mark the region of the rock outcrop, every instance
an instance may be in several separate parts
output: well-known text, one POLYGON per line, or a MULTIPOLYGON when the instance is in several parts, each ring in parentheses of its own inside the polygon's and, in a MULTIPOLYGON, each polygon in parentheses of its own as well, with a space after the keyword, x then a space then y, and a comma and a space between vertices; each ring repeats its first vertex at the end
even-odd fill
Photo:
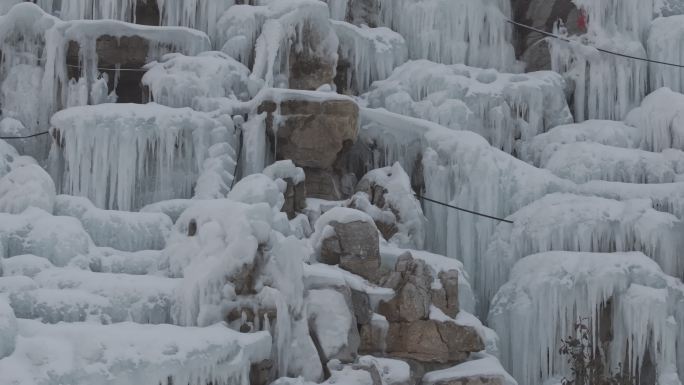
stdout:
MULTIPOLYGON (((458 273, 454 271, 442 272, 439 276, 442 288, 432 290, 433 277, 429 267, 421 260, 414 258, 407 252, 398 258, 394 271, 382 279, 383 285, 395 289, 396 295, 392 300, 380 302, 379 313, 385 317, 389 323, 387 330, 385 352, 392 356, 430 363, 445 363, 464 362, 472 352, 484 350, 484 344, 477 331, 471 326, 458 324, 454 318, 458 313, 458 273), (443 309, 444 315, 435 309, 443 309), (433 297, 436 301, 433 305, 433 297)), ((370 328, 366 333, 365 339, 372 341, 374 336, 370 328)))
MULTIPOLYGON (((526 25, 530 25, 545 31, 552 31, 555 23, 560 20, 564 23, 569 33, 587 32, 581 30, 578 21, 579 11, 572 0, 512 0, 512 6, 515 20, 526 25)), ((538 34, 525 29, 516 28, 514 35, 514 45, 517 57, 526 63, 526 71, 551 70, 551 61, 548 46, 543 37, 538 34)))
POLYGON ((308 196, 336 200, 343 198, 342 178, 346 172, 344 168, 344 156, 356 139, 358 132, 358 122, 359 108, 353 100, 336 94, 312 93, 301 91, 288 91, 277 97, 281 101, 268 100, 262 103, 258 109, 259 113, 267 112, 266 123, 267 133, 273 135, 272 140, 277 159, 291 159, 298 167, 302 167, 307 174, 306 185, 308 196))
POLYGON ((342 223, 334 221, 328 224, 333 227, 333 233, 329 236, 323 239, 321 244, 320 259, 321 262, 332 265, 337 265, 346 270, 372 281, 376 281, 378 277, 378 272, 380 267, 379 236, 377 230, 371 223, 360 221, 355 221, 347 223, 342 223))

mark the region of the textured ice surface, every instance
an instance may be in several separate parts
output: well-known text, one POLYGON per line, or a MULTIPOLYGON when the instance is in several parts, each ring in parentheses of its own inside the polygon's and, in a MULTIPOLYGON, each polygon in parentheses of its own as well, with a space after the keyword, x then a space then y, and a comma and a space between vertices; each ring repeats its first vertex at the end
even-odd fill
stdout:
POLYGON ((514 151, 516 139, 525 141, 558 125, 573 122, 563 92, 563 80, 559 75, 549 71, 520 74, 500 73, 493 70, 458 65, 444 65, 422 60, 408 62, 396 69, 388 79, 375 83, 364 97, 371 108, 385 108, 389 111, 435 122, 453 129, 462 129, 476 132, 485 137, 492 145, 509 153, 514 151))
POLYGON ((165 241, 171 230, 172 223, 169 217, 161 213, 140 213, 98 209, 87 198, 64 195, 59 195, 56 200, 55 215, 71 216, 79 219, 83 226, 97 246, 103 246, 110 247, 124 251, 133 251, 153 249, 163 249, 165 241))
POLYGON ((136 383, 160 383, 170 378, 176 383, 200 385, 210 382, 226 384, 242 384, 248 381, 249 365, 268 358, 270 351, 270 336, 266 333, 242 334, 235 332, 220 324, 205 328, 185 328, 169 325, 140 325, 129 323, 106 325, 83 323, 67 323, 48 325, 30 320, 21 320, 19 324, 19 335, 17 347, 13 355, 0 361, 0 370, 3 374, 0 384, 25 384, 30 385, 68 383, 72 384, 113 385, 136 383))
POLYGON ((174 299, 174 291, 181 283, 179 279, 151 276, 104 273, 96 273, 74 268, 57 268, 45 270, 34 277, 35 281, 44 289, 76 289, 101 296, 108 299, 112 307, 113 316, 111 321, 118 322, 129 320, 140 323, 171 323, 171 309, 174 299))
POLYGON ((510 17, 511 11, 508 1, 490 0, 475 2, 467 0, 428 0, 424 1, 402 0, 380 0, 381 18, 385 25, 400 33, 407 41, 410 58, 415 59, 427 59, 435 62, 448 64, 459 63, 486 68, 495 68, 506 71, 520 69, 520 65, 516 62, 513 48, 509 41, 511 29, 504 21, 504 17, 510 17))
POLYGON ((670 149, 661 153, 657 153, 636 149, 629 149, 610 146, 597 143, 584 143, 578 142, 559 146, 541 165, 560 177, 581 183, 591 180, 599 180, 634 183, 669 183, 677 181, 684 181, 684 152, 670 149))
POLYGON ((11 171, 0 178, 0 212, 19 214, 29 207, 33 207, 41 209, 51 213, 53 210, 55 202, 55 186, 50 176, 41 167, 36 164, 29 163, 18 165, 11 171))
POLYGON ((676 350, 684 337, 684 329, 679 321, 682 316, 684 289, 680 281, 665 275, 655 262, 639 252, 609 254, 565 252, 558 251, 531 255, 518 262, 512 270, 509 282, 501 288, 494 299, 488 320, 501 337, 501 357, 505 367, 522 383, 534 385, 556 375, 569 375, 569 369, 566 358, 559 355, 560 336, 572 335, 575 323, 582 317, 592 330, 595 347, 608 332, 614 337, 608 343, 609 366, 615 368, 622 360, 623 367, 635 373, 646 359, 655 365, 658 384, 672 384, 666 379, 677 376, 677 367, 682 361, 682 349, 676 350))
POLYGON ((249 69, 223 52, 203 52, 196 56, 186 56, 179 54, 167 54, 158 62, 149 63, 146 67, 148 70, 143 77, 142 84, 149 87, 150 93, 150 99, 158 103, 172 107, 192 107, 199 110, 207 110, 211 108, 211 100, 217 98, 229 98, 235 100, 245 100, 251 97, 249 86, 249 69))
POLYGON ((649 200, 612 201, 608 199, 567 194, 550 194, 538 200, 509 217, 516 223, 499 225, 481 262, 480 275, 474 278, 484 305, 508 279, 510 270, 517 261, 526 256, 535 253, 556 250, 591 252, 641 251, 657 262, 667 274, 679 277, 684 276, 684 262, 680 254, 683 224, 673 215, 654 211, 649 200))

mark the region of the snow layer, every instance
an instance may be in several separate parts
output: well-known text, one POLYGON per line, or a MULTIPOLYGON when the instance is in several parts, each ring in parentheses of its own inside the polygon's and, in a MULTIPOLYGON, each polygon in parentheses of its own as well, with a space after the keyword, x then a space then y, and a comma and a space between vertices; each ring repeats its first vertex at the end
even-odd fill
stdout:
POLYGON ((639 107, 631 111, 625 119, 626 123, 639 128, 642 135, 639 147, 646 150, 659 152, 669 148, 684 150, 684 95, 673 91, 667 88, 660 88, 647 96, 639 107))
POLYGON ((579 142, 591 142, 623 148, 638 148, 641 135, 641 129, 626 124, 622 122, 606 120, 588 120, 580 123, 556 126, 547 132, 520 143, 520 148, 518 155, 521 159, 538 167, 546 162, 562 145, 579 142))
POLYGON ((555 150, 541 166, 551 171, 560 177, 581 183, 591 180, 599 180, 634 183, 669 183, 684 180, 684 152, 670 149, 660 153, 649 152, 644 150, 620 148, 596 143, 583 143, 579 142, 559 146, 555 150))
POLYGON ((139 213, 98 209, 87 198, 64 195, 59 195, 56 200, 55 215, 71 216, 79 219, 86 230, 97 246, 103 246, 112 247, 124 251, 134 251, 152 249, 162 249, 165 244, 165 240, 171 231, 172 223, 169 217, 160 213, 139 213))
POLYGON ((467 0, 430 0, 417 2, 410 0, 380 0, 381 17, 385 25, 400 33, 407 41, 410 58, 415 59, 427 59, 434 62, 448 64, 460 63, 485 68, 494 68, 506 71, 521 69, 515 58, 514 50, 510 42, 511 29, 503 20, 511 14, 510 4, 506 1, 490 0, 475 2, 467 0))
POLYGON ((193 194, 193 186, 206 166, 204 161, 210 158, 209 147, 211 143, 213 130, 220 127, 220 123, 204 114, 186 108, 175 109, 155 104, 138 105, 132 104, 104 104, 95 106, 75 107, 60 111, 51 120, 55 133, 61 139, 53 144, 51 151, 51 173, 60 186, 60 192, 72 195, 86 196, 99 208, 129 210, 141 207, 148 203, 171 198, 190 198, 193 194))
POLYGON ((500 335, 502 362, 521 383, 535 385, 555 375, 566 375, 570 373, 566 358, 558 354, 562 336, 573 335, 575 322, 584 317, 594 337, 594 346, 607 342, 608 366, 614 369, 623 360, 623 367, 633 373, 640 369, 647 356, 655 364, 658 384, 677 384, 677 365, 683 361, 681 347, 678 353, 676 347, 684 337, 681 321, 684 292, 681 282, 664 274, 655 262, 639 252, 609 254, 565 252, 549 252, 529 256, 516 263, 511 273, 509 282, 502 287, 495 297, 489 316, 489 322, 500 335), (609 342, 599 338, 609 332, 613 337, 609 342))
POLYGON ((444 65, 421 60, 408 62, 396 69, 388 79, 375 83, 364 97, 371 108, 385 108, 392 112, 427 120, 455 129, 464 129, 474 131, 485 137, 492 145, 509 153, 514 152, 516 140, 525 141, 558 125, 573 122, 563 92, 563 80, 559 75, 548 71, 523 74, 510 74, 460 65, 444 65))
POLYGON ((515 263, 522 258, 533 253, 557 250, 592 252, 641 251, 657 262, 667 274, 680 277, 684 276, 684 263, 679 252, 681 248, 683 223, 672 215, 655 211, 648 200, 613 201, 608 199, 567 194, 549 194, 510 216, 514 224, 500 224, 482 261, 480 275, 475 277, 483 306, 508 279, 509 273, 515 263))
MULTIPOLYGON (((96 273, 74 268, 56 268, 45 270, 34 277, 35 281, 44 289, 76 289, 107 298, 111 303, 113 315, 112 322, 121 322, 127 320, 139 323, 171 323, 170 313, 174 298, 174 290, 181 284, 180 280, 162 277, 104 273, 96 273)), ((56 299, 61 298, 57 294, 56 299)), ((58 301, 55 305, 59 305, 58 301)))
POLYGON ((0 265, 3 276, 22 276, 33 277, 42 271, 53 267, 54 265, 50 261, 45 258, 29 254, 24 255, 20 255, 4 259, 0 261, 0 265))
POLYGON ((161 383, 170 378, 174 383, 201 385, 210 382, 224 384, 243 384, 248 382, 250 364, 262 361, 269 357, 271 340, 267 333, 242 334, 235 332, 220 324, 204 328, 182 328, 170 325, 141 325, 126 323, 104 326, 85 323, 64 323, 56 325, 47 325, 34 321, 19 321, 19 337, 14 355, 0 361, 0 370, 3 374, 0 383, 33 385, 66 383, 78 385, 114 385, 134 383, 161 383))
POLYGON ((450 368, 425 373, 420 384, 431 385, 446 383, 449 381, 457 381, 464 378, 484 378, 496 383, 500 380, 502 385, 516 385, 518 384, 513 377, 506 372, 497 358, 491 355, 484 353, 478 353, 471 359, 465 362, 450 368))
POLYGON ((0 178, 0 212, 4 212, 14 214, 19 214, 29 207, 33 207, 41 209, 51 213, 53 210, 55 202, 55 186, 50 176, 39 166, 30 162, 18 165, 9 172, 0 178))
POLYGON ((221 52, 210 51, 202 53, 196 56, 185 56, 181 54, 168 54, 162 57, 160 61, 150 63, 146 66, 148 70, 142 78, 142 85, 149 87, 150 100, 171 107, 191 107, 198 110, 209 110, 208 102, 216 98, 227 98, 244 101, 251 97, 250 90, 249 69, 236 60, 221 52))
POLYGON ((316 334, 321 351, 324 357, 331 359, 341 353, 344 348, 348 347, 350 330, 356 327, 352 322, 353 318, 352 314, 343 295, 337 291, 329 289, 321 290, 309 290, 306 302, 307 306, 308 319, 311 320, 312 332, 316 334))

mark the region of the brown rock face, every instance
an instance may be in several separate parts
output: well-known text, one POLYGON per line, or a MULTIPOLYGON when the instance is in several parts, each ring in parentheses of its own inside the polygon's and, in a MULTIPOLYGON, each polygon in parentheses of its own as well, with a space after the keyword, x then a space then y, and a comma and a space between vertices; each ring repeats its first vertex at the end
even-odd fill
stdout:
POLYGON ((347 223, 331 222, 330 224, 335 230, 335 234, 323 240, 320 255, 320 261, 327 264, 333 265, 338 264, 341 268, 372 281, 376 281, 380 266, 379 237, 374 225, 360 221, 347 223))
MULTIPOLYGON (((522 23, 547 31, 552 31, 554 23, 559 19, 564 22, 570 33, 584 32, 579 30, 577 22, 578 10, 571 0, 512 0, 514 19, 522 23)), ((517 57, 527 63, 527 71, 547 70, 551 68, 550 56, 547 43, 543 41, 538 34, 519 28, 515 28, 514 43, 517 57)))
MULTIPOLYGON (((98 59, 98 68, 111 68, 111 70, 99 70, 108 74, 108 84, 110 92, 114 90, 115 68, 118 64, 122 68, 142 68, 147 62, 149 43, 146 39, 136 36, 125 36, 118 38, 108 35, 103 35, 96 40, 96 52, 98 59)), ((115 90, 118 96, 118 102, 125 103, 142 103, 142 92, 141 79, 145 72, 137 71, 120 71, 117 86, 115 90)), ((69 71, 69 78, 79 78, 81 73, 79 68, 80 56, 80 47, 77 41, 70 41, 68 45, 67 62, 70 66, 69 71)))
POLYGON ((442 285, 441 289, 431 291, 431 295, 432 303, 450 317, 455 318, 460 310, 458 295, 458 272, 454 270, 450 270, 445 272, 440 272, 438 277, 442 285))
POLYGON ((389 322, 409 322, 428 319, 431 300, 431 295, 430 291, 432 280, 432 276, 428 267, 422 260, 413 259, 408 252, 399 257, 394 270, 383 282, 384 286, 392 288, 396 291, 395 297, 388 302, 381 302, 379 306, 379 313, 386 317, 389 322))
POLYGON ((284 195, 285 201, 281 210, 287 214, 289 219, 295 218, 297 214, 303 211, 306 207, 306 188, 304 183, 299 183, 295 185, 291 178, 286 178, 287 187, 284 195))
POLYGON ((346 172, 340 165, 345 163, 340 161, 357 138, 359 109, 352 100, 331 96, 329 100, 307 100, 303 98, 295 98, 282 101, 279 105, 274 102, 264 102, 259 108, 258 112, 268 112, 266 122, 268 134, 273 134, 274 114, 279 114, 279 124, 273 139, 277 160, 290 159, 299 167, 303 167, 307 175, 306 188, 309 196, 336 200, 342 198, 340 177, 346 172))
POLYGON ((386 343, 386 352, 391 356, 412 359, 419 361, 444 363, 451 362, 461 362, 467 359, 470 353, 484 350, 484 344, 474 328, 459 325, 450 321, 443 322, 434 320, 417 320, 419 321, 390 323, 386 343))

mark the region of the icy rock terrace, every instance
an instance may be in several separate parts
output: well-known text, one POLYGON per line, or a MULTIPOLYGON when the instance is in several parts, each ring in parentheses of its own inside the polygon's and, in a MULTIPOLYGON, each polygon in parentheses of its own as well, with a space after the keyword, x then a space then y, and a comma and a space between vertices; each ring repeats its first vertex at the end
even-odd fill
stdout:
POLYGON ((684 116, 684 69, 604 54, 594 47, 678 64, 684 49, 684 3, 680 0, 326 0, 0 0, 0 136, 14 139, 0 140, 0 385, 256 384, 443 385, 555 385, 572 374, 566 358, 558 354, 562 336, 570 336, 578 319, 585 319, 607 369, 621 368, 646 385, 681 385, 684 378, 684 116), (565 36, 568 40, 531 41, 505 20, 521 20, 565 36), (489 216, 447 208, 447 204, 489 216))

